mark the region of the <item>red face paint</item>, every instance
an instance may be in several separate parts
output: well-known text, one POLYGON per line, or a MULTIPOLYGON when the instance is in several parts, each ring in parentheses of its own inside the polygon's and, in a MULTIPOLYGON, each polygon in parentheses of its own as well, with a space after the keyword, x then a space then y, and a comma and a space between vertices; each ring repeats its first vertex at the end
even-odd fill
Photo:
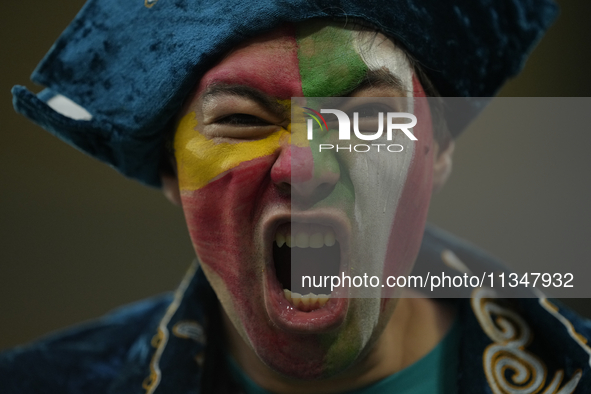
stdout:
POLYGON ((253 87, 275 98, 284 100, 293 97, 299 97, 303 95, 298 65, 297 46, 294 34, 294 28, 286 27, 266 34, 261 38, 250 41, 238 47, 216 66, 206 73, 200 82, 197 91, 197 96, 207 87, 216 84, 241 85, 253 87))
MULTIPOLYGON (((391 232, 386 255, 396 257, 384 266, 384 278, 391 275, 396 276, 410 271, 411 266, 414 262, 419 251, 428 211, 432 189, 433 155, 433 134, 431 116, 428 102, 423 89, 417 78, 413 74, 414 108, 415 116, 421 120, 414 129, 414 134, 417 138, 413 157, 398 205, 405 209, 397 209, 395 217, 391 227, 391 232)), ((388 289, 391 293, 394 289, 388 289)), ((386 291, 386 296, 390 295, 386 291)))
MULTIPOLYGON (((323 374, 324 351, 316 335, 300 335, 283 331, 270 323, 265 304, 266 271, 269 264, 269 250, 272 242, 266 232, 267 224, 277 215, 290 216, 290 195, 277 185, 289 184, 292 174, 304 180, 311 176, 313 166, 309 148, 290 145, 288 141, 282 140, 274 153, 240 163, 201 186, 204 182, 197 183, 200 187, 185 187, 190 181, 180 184, 183 207, 194 247, 208 277, 232 320, 246 336, 259 357, 279 371, 289 374, 299 371, 300 377, 317 378, 323 374), (300 157, 302 165, 296 169, 291 167, 292 154, 300 157)), ((200 95, 213 85, 235 85, 252 87, 275 99, 284 99, 302 95, 295 38, 289 29, 281 29, 262 39, 250 42, 234 51, 203 77, 187 112, 198 108, 200 95)), ((183 137, 189 147, 192 139, 183 137)), ((177 152, 186 148, 175 145, 177 152)), ((199 133, 200 125, 196 124, 195 133, 199 133)), ((178 162, 180 168, 187 163, 178 162)), ((203 153, 206 160, 209 151, 203 153)))

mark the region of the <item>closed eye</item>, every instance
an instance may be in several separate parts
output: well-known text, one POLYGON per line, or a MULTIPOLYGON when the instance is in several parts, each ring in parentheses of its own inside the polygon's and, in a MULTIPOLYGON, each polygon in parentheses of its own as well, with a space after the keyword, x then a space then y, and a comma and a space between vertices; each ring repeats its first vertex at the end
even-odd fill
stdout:
POLYGON ((271 123, 254 115, 239 113, 225 116, 212 123, 229 126, 244 127, 256 127, 267 126, 271 125, 271 123))

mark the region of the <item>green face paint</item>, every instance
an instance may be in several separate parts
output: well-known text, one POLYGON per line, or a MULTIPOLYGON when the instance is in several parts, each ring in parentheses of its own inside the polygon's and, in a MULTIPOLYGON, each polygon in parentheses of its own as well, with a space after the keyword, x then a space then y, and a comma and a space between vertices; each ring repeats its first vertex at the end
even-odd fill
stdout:
MULTIPOLYGON (((354 47, 355 31, 343 28, 340 24, 331 24, 327 25, 325 21, 317 21, 311 21, 298 25, 296 31, 296 38, 298 49, 298 57, 303 97, 332 97, 345 95, 357 87, 363 80, 369 68, 354 47)), ((338 164, 332 161, 325 155, 319 155, 317 146, 311 150, 314 158, 314 175, 318 177, 322 171, 328 171, 339 172, 338 164)), ((339 193, 333 193, 333 197, 343 197, 343 192, 348 198, 352 198, 352 190, 338 187, 339 193)), ((320 103, 313 100, 307 100, 307 105, 317 108, 320 103)), ((330 206, 336 202, 325 200, 320 203, 330 206)), ((341 174, 342 179, 347 179, 346 174, 341 174)))
POLYGON ((298 48, 298 56, 303 95, 307 97, 324 97, 341 96, 349 92, 359 85, 367 73, 368 68, 353 46, 354 31, 332 25, 326 25, 326 21, 312 21, 298 26, 296 37, 298 48))

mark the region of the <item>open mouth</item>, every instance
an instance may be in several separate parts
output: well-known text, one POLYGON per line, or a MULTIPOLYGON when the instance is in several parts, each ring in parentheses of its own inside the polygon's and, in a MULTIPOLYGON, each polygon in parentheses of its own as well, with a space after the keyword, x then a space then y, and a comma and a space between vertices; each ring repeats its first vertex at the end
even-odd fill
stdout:
POLYGON ((318 224, 290 222, 280 225, 274 234, 273 247, 273 261, 277 280, 281 285, 285 299, 299 311, 308 312, 323 308, 331 297, 331 277, 339 275, 341 267, 341 258, 340 245, 331 227, 318 224))

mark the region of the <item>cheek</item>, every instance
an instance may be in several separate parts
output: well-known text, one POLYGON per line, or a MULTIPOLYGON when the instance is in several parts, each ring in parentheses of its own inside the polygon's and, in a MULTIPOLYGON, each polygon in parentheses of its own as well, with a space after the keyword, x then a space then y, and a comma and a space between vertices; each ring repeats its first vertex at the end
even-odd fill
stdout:
POLYGON ((240 256, 247 252, 256 253, 253 237, 256 229, 255 224, 260 214, 258 202, 263 190, 267 189, 268 183, 268 171, 274 160, 272 155, 242 163, 226 173, 220 178, 197 190, 181 190, 181 196, 187 224, 196 252, 202 263, 209 265, 228 285, 232 285, 240 274, 251 265, 244 264, 239 267, 236 256, 240 256))
POLYGON ((326 349, 316 337, 304 335, 300 336, 279 330, 270 323, 264 305, 263 285, 264 281, 264 259, 260 244, 257 240, 259 232, 256 224, 264 213, 260 209, 279 200, 268 174, 276 158, 264 157, 244 163, 201 189, 182 193, 183 207, 192 240, 198 257, 211 273, 208 278, 234 324, 245 334, 259 357, 275 369, 284 373, 309 379, 321 377, 326 372, 325 360, 326 349))
POLYGON ((195 251, 200 261, 213 275, 207 275, 219 299, 230 304, 225 306, 226 310, 234 311, 236 316, 231 318, 240 323, 251 338, 263 328, 267 319, 261 307, 263 300, 262 292, 256 290, 261 288, 262 278, 262 251, 258 250, 254 238, 257 231, 255 223, 260 216, 258 201, 265 198, 265 192, 268 188, 268 170, 273 161, 273 157, 264 157, 245 162, 230 171, 220 178, 197 190, 182 192, 182 202, 186 220, 195 251), (217 280, 211 281, 212 276, 217 280))
POLYGON ((185 217, 196 252, 202 263, 207 265, 214 271, 230 286, 236 282, 239 274, 249 274, 246 269, 254 269, 252 265, 237 266, 238 256, 246 255, 254 257, 256 250, 253 241, 259 212, 256 207, 261 207, 261 196, 265 190, 269 190, 269 170, 275 160, 280 140, 285 131, 277 132, 262 140, 248 141, 233 143, 216 142, 206 138, 198 132, 194 113, 190 113, 183 118, 179 125, 175 139, 175 153, 177 161, 179 184, 185 217))

